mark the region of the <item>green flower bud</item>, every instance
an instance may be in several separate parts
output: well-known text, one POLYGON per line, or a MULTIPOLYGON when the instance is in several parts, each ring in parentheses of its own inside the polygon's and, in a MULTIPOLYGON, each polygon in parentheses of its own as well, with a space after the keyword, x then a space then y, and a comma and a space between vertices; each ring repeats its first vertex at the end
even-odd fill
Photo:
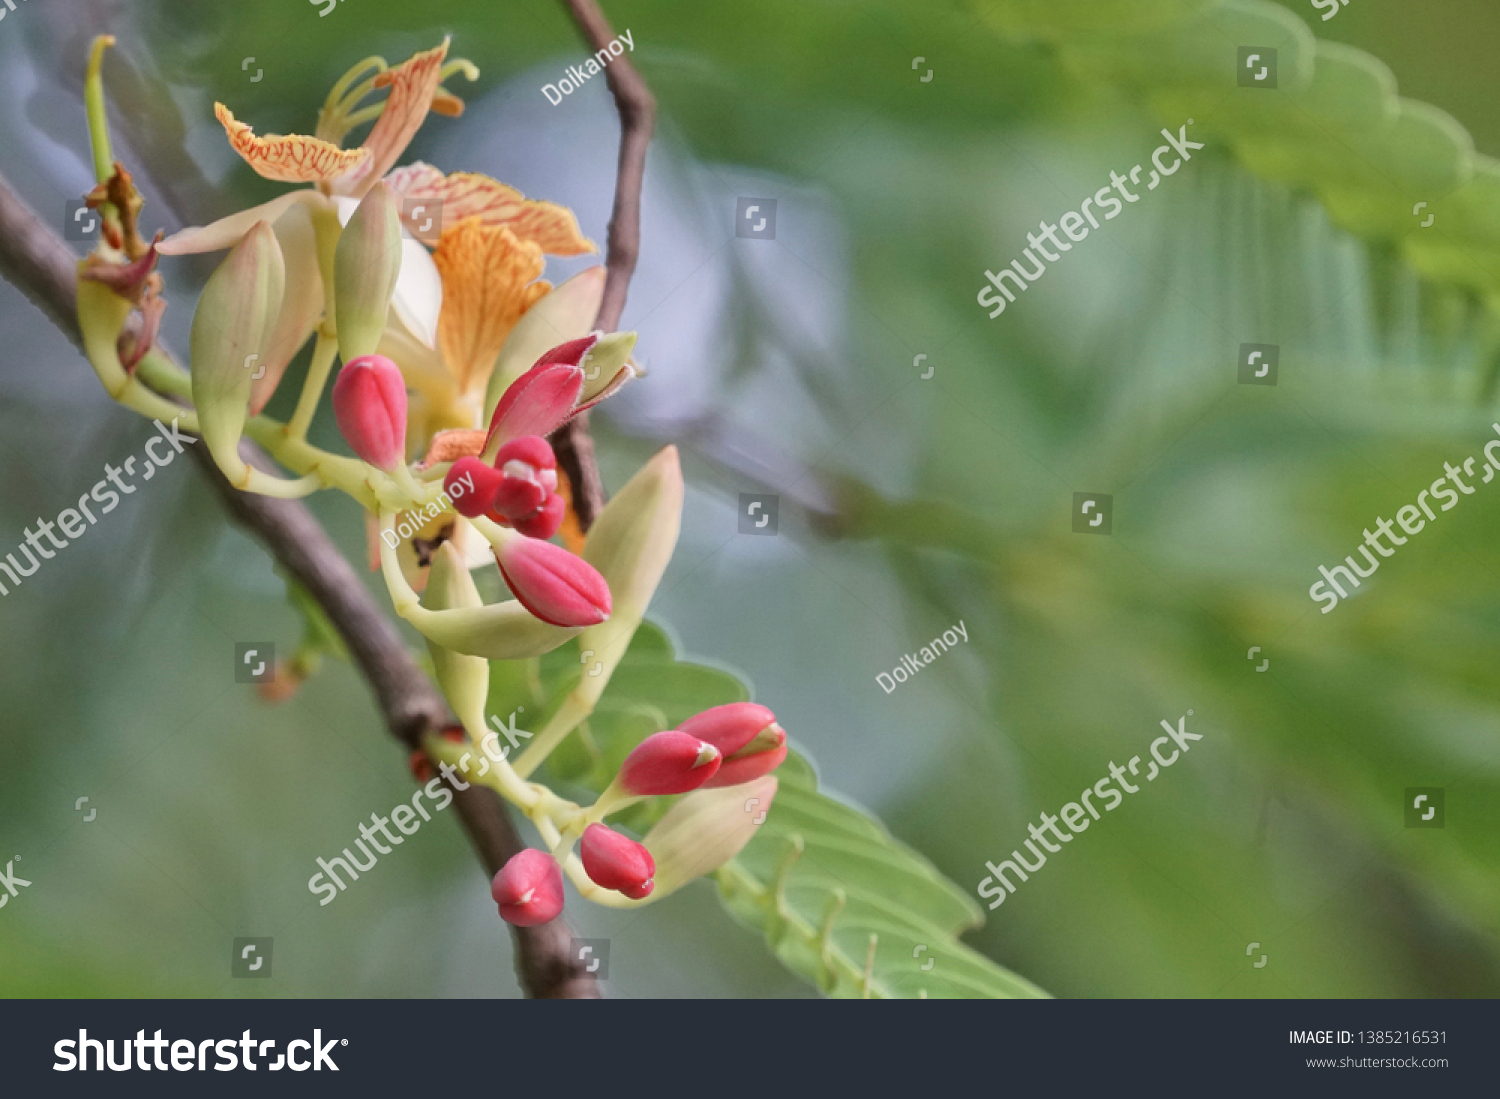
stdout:
POLYGON ((655 886, 650 899, 657 900, 703 874, 711 873, 738 854, 755 835, 773 801, 778 785, 777 779, 769 775, 745 784, 723 788, 703 788, 685 795, 651 828, 642 841, 655 861, 655 886))
POLYGON ((341 358, 346 363, 377 352, 401 265, 402 240, 397 202, 386 183, 377 183, 362 200, 340 235, 334 256, 334 291, 336 324, 341 358))
POLYGON ((249 399, 257 364, 273 355, 271 343, 282 304, 285 282, 285 267, 281 249, 269 224, 261 220, 240 240, 210 277, 198 301, 190 332, 192 394, 202 436, 214 459, 231 483, 241 488, 249 481, 249 470, 238 455, 238 445, 247 417, 249 399))
POLYGON ((641 621, 673 553, 679 532, 684 490, 677 449, 669 446, 659 452, 609 501, 589 532, 582 556, 607 580, 612 598, 611 616, 605 622, 587 627, 580 636, 580 649, 593 649, 603 666, 601 673, 584 676, 572 695, 588 709, 596 703, 641 621))
POLYGON ((611 395, 628 380, 637 375, 630 363, 630 355, 637 341, 636 332, 614 332, 601 335, 580 364, 585 380, 578 404, 580 411, 586 410, 611 395))

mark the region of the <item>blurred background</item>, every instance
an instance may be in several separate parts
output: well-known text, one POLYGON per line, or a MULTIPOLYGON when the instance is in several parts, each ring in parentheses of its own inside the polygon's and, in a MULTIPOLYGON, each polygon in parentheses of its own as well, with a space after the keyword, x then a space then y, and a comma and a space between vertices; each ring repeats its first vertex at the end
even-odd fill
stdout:
MULTIPOLYGON (((823 786, 876 815, 969 893, 1027 832, 1192 709, 1192 753, 1051 860, 966 941, 1056 996, 1492 996, 1500 994, 1500 548, 1500 489, 1464 497, 1327 616, 1306 590, 1373 525, 1494 437, 1497 330, 1474 295, 1423 282, 1393 248, 1343 232, 1316 199, 1250 174, 1211 136, 1186 168, 1076 248, 994 321, 974 302, 985 272, 1020 256, 1024 237, 1148 155, 1180 123, 1044 44, 1001 36, 1025 3, 621 0, 603 6, 661 103, 644 198, 642 256, 624 316, 649 371, 593 420, 607 486, 615 489, 660 445, 682 447, 689 488, 682 540, 650 614, 691 658, 737 671, 818 766, 823 786), (970 641, 888 694, 875 677, 961 619, 970 641), (1240 343, 1280 347, 1277 386, 1236 384, 1240 343), (1113 496, 1109 537, 1072 533, 1074 492, 1113 496), (1403 810, 1407 787, 1444 789, 1445 827, 1407 828, 1403 810), (738 534, 740 493, 779 498, 776 537, 738 534), (737 236, 737 202, 775 200, 774 240, 737 236)), ((270 641, 289 656, 302 629, 265 552, 228 522, 195 470, 173 464, 0 602, 0 855, 30 882, 0 913, 0 994, 11 996, 516 996, 509 940, 455 820, 427 826, 325 909, 305 887, 316 860, 353 843, 358 822, 409 798, 412 782, 357 673, 338 660, 274 707, 234 680, 235 643, 270 641), (231 980, 226 955, 237 936, 275 937, 271 980, 231 980)), ((92 185, 80 84, 88 39, 106 31, 120 40, 106 67, 118 157, 140 174, 148 229, 198 223, 278 193, 234 157, 211 113, 217 99, 260 132, 310 132, 332 82, 370 53, 396 62, 452 33, 452 52, 482 69, 462 119, 431 118, 405 159, 487 174, 576 211, 586 235, 603 243, 614 182, 618 124, 602 78, 553 106, 540 90, 588 52, 559 4, 348 0, 324 17, 306 0, 27 0, 0 20, 0 170, 51 225, 92 185)), ((85 362, 16 289, 0 283, 0 554, 143 446, 151 427, 108 401, 85 362)), ((608 996, 812 996, 702 882, 639 914, 569 904, 579 936, 611 939, 608 996)), ((1402 93, 1449 111, 1486 155, 1500 155, 1500 115, 1489 61, 1500 47, 1500 10, 1479 0, 1354 0, 1326 23, 1306 0, 1283 6, 1317 35, 1369 50, 1393 68, 1402 93)), ((207 262, 168 261, 166 340, 181 349, 207 262)), ((353 560, 366 554, 358 509, 331 492, 310 503, 353 560)), ((1135 8, 1090 0, 1100 37, 1135 8)), ((596 260, 549 261, 554 283, 596 260)), ((314 438, 339 446, 325 405, 314 438)))

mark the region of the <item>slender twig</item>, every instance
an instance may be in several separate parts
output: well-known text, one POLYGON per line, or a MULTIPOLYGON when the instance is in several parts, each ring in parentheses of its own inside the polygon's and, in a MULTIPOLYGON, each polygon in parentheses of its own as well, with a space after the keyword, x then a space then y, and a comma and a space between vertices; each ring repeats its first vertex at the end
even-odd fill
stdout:
MULTIPOLYGON (((647 84, 625 53, 605 65, 606 80, 620 118, 621 134, 613 208, 608 230, 605 285, 594 328, 613 332, 618 326, 639 254, 640 242, 640 203, 647 152, 654 127, 656 104, 647 84)), ((582 529, 586 531, 606 501, 589 432, 586 413, 555 433, 552 440, 558 461, 573 487, 573 507, 582 529)), ((594 53, 605 48, 616 36, 595 0, 563 0, 594 53)))
MULTIPOLYGON (((238 492, 227 483, 202 446, 189 448, 231 514, 265 543, 278 561, 323 609, 371 686, 389 730, 409 748, 419 747, 423 738, 456 723, 448 706, 414 660, 391 620, 376 606, 366 586, 302 503, 238 492)), ((0 175, 0 274, 19 288, 76 344, 80 341, 76 310, 76 259, 58 236, 40 221, 0 175)), ((572 956, 570 930, 561 919, 537 927, 512 929, 516 943, 516 965, 523 988, 532 996, 550 998, 596 998, 599 988, 572 956)), ((524 846, 498 795, 488 787, 473 785, 455 793, 457 812, 489 876, 524 846)), ((248 460, 268 465, 270 461, 247 443, 242 448, 248 460)))

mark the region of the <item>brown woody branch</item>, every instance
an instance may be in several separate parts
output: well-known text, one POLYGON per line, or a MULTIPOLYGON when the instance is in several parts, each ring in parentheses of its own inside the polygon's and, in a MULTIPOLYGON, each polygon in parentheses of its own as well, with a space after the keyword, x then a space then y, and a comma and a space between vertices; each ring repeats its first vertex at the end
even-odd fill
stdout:
MULTIPOLYGON (((605 65, 606 80, 620 117, 621 133, 615 193, 607 240, 606 279, 600 308, 593 326, 610 332, 618 328, 640 248, 640 203, 646 156, 654 127, 656 103, 644 79, 624 54, 605 65)), ((573 489, 574 509, 583 530, 587 530, 606 501, 587 424, 588 415, 580 415, 553 435, 552 442, 559 462, 573 489)), ((604 48, 616 35, 595 0, 563 0, 594 53, 604 48)))
MULTIPOLYGON (((190 451, 232 515, 261 539, 279 562, 320 605, 370 684, 389 730, 413 750, 424 738, 456 723, 445 701, 415 662, 393 623, 377 606, 356 572, 301 503, 240 492, 230 486, 201 446, 190 451)), ((75 258, 59 237, 38 219, 0 176, 0 273, 25 293, 76 345, 81 341, 76 314, 75 258)), ((570 930, 561 919, 536 928, 512 928, 517 947, 516 966, 522 986, 531 996, 546 998, 597 998, 598 986, 572 957, 570 930)), ((489 876, 524 846, 498 795, 490 788, 473 784, 454 795, 457 812, 489 876)), ((245 443, 246 458, 268 466, 270 461, 245 443)))

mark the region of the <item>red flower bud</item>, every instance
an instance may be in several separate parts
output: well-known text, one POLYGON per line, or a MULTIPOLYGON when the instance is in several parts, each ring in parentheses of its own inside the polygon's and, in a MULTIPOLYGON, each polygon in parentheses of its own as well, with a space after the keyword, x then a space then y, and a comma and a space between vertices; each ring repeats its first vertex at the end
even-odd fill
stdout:
POLYGON ((529 538, 546 540, 551 538, 560 527, 566 511, 566 503, 560 494, 553 493, 538 510, 514 523, 515 530, 529 538))
MULTIPOLYGON (((511 475, 506 472, 501 475, 491 509, 507 523, 512 523, 533 513, 540 509, 548 497, 546 489, 531 477, 511 475)), ((519 464, 512 462, 510 466, 519 464)))
POLYGON ((343 366, 333 387, 332 401, 339 428, 345 439, 361 459, 382 469, 390 470, 402 462, 404 457, 407 410, 407 398, 404 380, 397 365, 386 357, 377 354, 358 357, 343 366))
POLYGON ((492 896, 498 905, 500 916, 513 925, 527 927, 545 923, 558 916, 564 905, 563 878, 561 868, 549 853, 533 848, 528 848, 514 855, 495 876, 492 883, 492 896))
POLYGON ((544 438, 535 435, 509 441, 500 447, 495 457, 495 467, 502 478, 492 506, 500 519, 511 523, 531 515, 542 508, 556 488, 557 480, 555 455, 544 438))
POLYGON ((581 839, 580 850, 583 866, 590 879, 602 887, 620 892, 632 899, 641 899, 650 894, 654 886, 655 863, 649 851, 642 845, 612 830, 603 824, 595 823, 586 829, 581 839))
POLYGON ((573 414, 585 380, 583 372, 577 365, 543 361, 534 366, 509 386, 502 395, 492 417, 483 452, 488 457, 506 442, 527 436, 545 436, 567 421, 573 414))
POLYGON ((599 341, 600 333, 594 332, 586 336, 566 342, 550 349, 541 356, 534 365, 539 366, 555 364, 564 364, 572 366, 581 366, 584 356, 599 341))
POLYGON ((464 456, 456 460, 444 480, 444 488, 453 501, 453 507, 458 513, 471 518, 485 514, 492 505, 503 478, 499 471, 476 457, 464 456))
POLYGON ((781 765, 789 752, 784 743, 785 734, 778 729, 782 742, 780 746, 751 754, 742 754, 731 759, 726 759, 716 774, 705 786, 714 788, 740 785, 767 774, 781 765))
POLYGON ((751 702, 737 702, 711 708, 696 715, 681 724, 678 730, 708 742, 719 748, 728 757, 732 756, 748 744, 763 730, 775 725, 775 714, 766 707, 751 702))
POLYGON ((725 758, 719 770, 705 786, 712 788, 737 785, 762 776, 779 766, 787 756, 785 731, 776 723, 774 714, 767 708, 753 703, 741 702, 714 707, 691 718, 679 727, 679 731, 698 738, 719 748, 725 758))
POLYGON ((672 730, 657 733, 648 737, 627 756, 621 768, 619 779, 623 787, 633 795, 663 795, 683 793, 705 785, 719 769, 722 756, 716 747, 688 734, 672 730))
POLYGON ((567 627, 596 625, 607 620, 612 608, 610 591, 603 577, 581 558, 550 542, 528 537, 512 537, 496 550, 496 559, 503 578, 514 595, 531 614, 549 624, 567 627))

